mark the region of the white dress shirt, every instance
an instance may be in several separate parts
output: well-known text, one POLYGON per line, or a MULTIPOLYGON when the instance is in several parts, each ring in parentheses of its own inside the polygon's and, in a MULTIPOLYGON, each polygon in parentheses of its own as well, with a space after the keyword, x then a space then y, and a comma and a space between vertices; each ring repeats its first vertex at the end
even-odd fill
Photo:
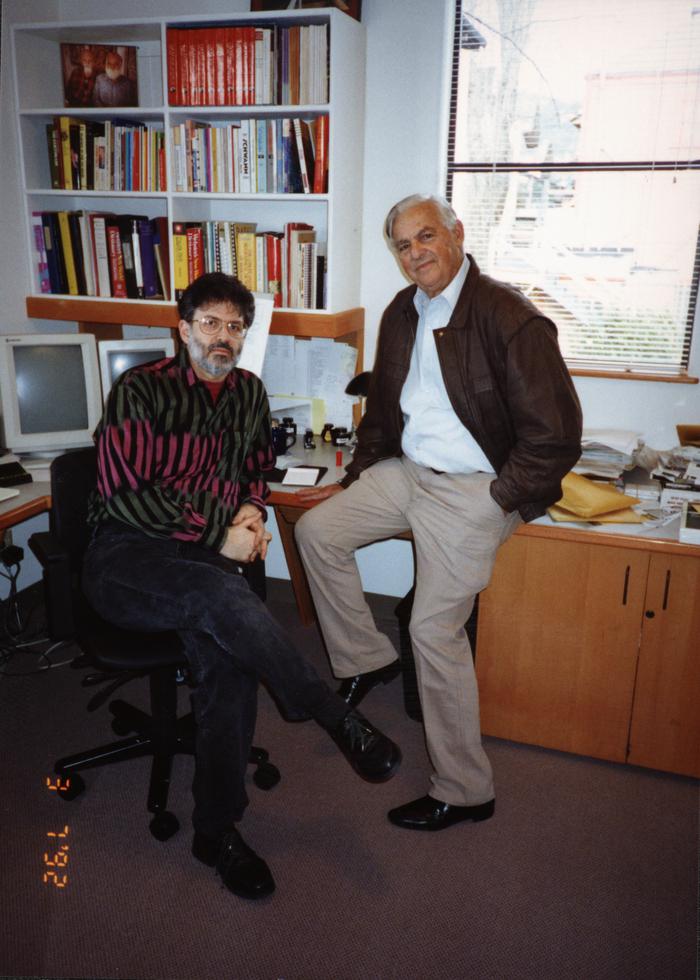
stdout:
POLYGON ((431 300, 419 287, 413 299, 419 317, 416 338, 408 374, 401 393, 400 405, 404 418, 402 441, 403 452, 417 464, 450 473, 494 472, 493 468, 475 440, 456 415, 446 391, 433 334, 435 330, 447 326, 467 276, 469 264, 466 255, 459 272, 442 292, 431 300))

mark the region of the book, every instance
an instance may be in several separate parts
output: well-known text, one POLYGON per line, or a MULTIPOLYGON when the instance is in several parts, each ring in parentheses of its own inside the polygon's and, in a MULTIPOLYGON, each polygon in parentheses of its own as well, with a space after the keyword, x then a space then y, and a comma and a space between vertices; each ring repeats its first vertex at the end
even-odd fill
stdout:
POLYGON ((82 252, 82 268, 85 284, 85 295, 92 296, 96 296, 96 284, 95 269, 93 261, 93 245, 91 239, 91 228, 87 212, 81 210, 76 214, 79 231, 81 254, 82 252))
POLYGON ((700 544, 700 503, 688 501, 684 501, 682 505, 679 532, 679 540, 691 544, 700 544))
POLYGON ((53 212, 42 212, 42 222, 51 290, 52 294, 61 294, 67 292, 67 288, 63 261, 60 250, 60 239, 58 227, 57 215, 53 212))
POLYGON ((143 294, 145 298, 151 298, 160 293, 156 263, 154 239, 154 230, 152 222, 147 219, 137 219, 137 225, 143 285, 143 294))
POLYGON ((96 285, 96 295, 103 297, 112 296, 111 289, 109 254, 107 242, 106 216, 98 213, 93 213, 88 215, 89 224, 91 229, 91 237, 96 285))
POLYGON ((137 47, 124 45, 83 44, 65 42, 60 44, 60 51, 64 93, 64 105, 85 108, 100 106, 112 108, 138 105, 137 47))
POLYGON ((35 265, 39 290, 42 293, 51 293, 51 282, 49 272, 46 246, 41 212, 34 211, 31 216, 31 220, 33 236, 33 245, 35 265))
POLYGON ((203 229, 201 224, 196 222, 189 222, 186 226, 187 264, 187 279, 188 285, 205 272, 204 255, 203 229))
POLYGON ((45 124, 49 164, 49 168, 51 184, 52 189, 61 189, 61 173, 59 163, 59 156, 60 136, 55 127, 54 122, 45 124))
POLYGON ((60 141, 60 163, 61 187, 66 190, 73 190, 73 169, 71 157, 70 126, 71 121, 69 116, 58 116, 58 130, 60 141))
POLYGON ((293 123, 303 191, 306 195, 311 193, 314 182, 314 157, 313 146, 309 124, 305 120, 294 117, 293 123))
POLYGON ((179 104, 178 49, 178 40, 177 36, 179 32, 176 28, 166 27, 166 59, 167 81, 168 92, 167 93, 167 100, 169 105, 176 106, 179 104))
POLYGON ((170 300, 170 265, 167 218, 161 216, 152 219, 154 252, 157 272, 160 285, 159 291, 165 300, 170 300))
POLYGON ((181 222, 174 222, 172 228, 173 261, 174 265, 173 271, 174 277, 175 299, 179 299, 189 283, 188 274, 187 247, 187 234, 186 225, 181 222))
POLYGON ((236 238, 237 272, 238 278, 251 292, 257 290, 256 236, 254 231, 237 231, 236 238))
POLYGON ((59 244, 65 265, 67 292, 71 295, 78 295, 78 283, 75 264, 68 213, 67 211, 58 211, 59 244))
POLYGON ((107 242, 110 267, 111 295, 117 298, 127 298, 126 282, 120 230, 114 216, 111 216, 106 225, 107 242))
POLYGON ((318 117, 315 122, 314 133, 314 168, 313 193, 318 194, 328 193, 328 157, 329 135, 329 116, 325 114, 318 117))

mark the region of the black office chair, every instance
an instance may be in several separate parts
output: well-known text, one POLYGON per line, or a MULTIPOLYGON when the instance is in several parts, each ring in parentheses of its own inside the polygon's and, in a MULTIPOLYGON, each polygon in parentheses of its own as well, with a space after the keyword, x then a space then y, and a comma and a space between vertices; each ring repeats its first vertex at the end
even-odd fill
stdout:
MULTIPOLYGON (((82 652, 71 665, 77 668, 98 668, 83 679, 83 686, 107 685, 88 702, 88 710, 95 710, 107 700, 117 687, 135 677, 149 677, 151 715, 119 699, 109 703, 114 734, 129 737, 57 760, 54 772, 67 780, 59 795, 72 800, 86 788, 79 770, 146 755, 153 756, 147 806, 153 817, 150 823, 151 834, 159 840, 167 840, 179 829, 179 820, 166 808, 173 756, 194 751, 194 721, 191 713, 177 718, 177 687, 188 681, 187 661, 176 632, 145 633, 121 629, 103 620, 88 603, 79 586, 80 569, 90 535, 87 519, 87 500, 96 483, 96 450, 91 448, 66 453, 51 462, 52 511, 49 532, 32 534, 28 544, 42 565, 49 635, 56 640, 74 640, 82 652)), ((252 747, 249 761, 257 767, 252 779, 261 789, 270 789, 281 777, 264 749, 252 747)), ((264 599, 264 564, 259 562, 244 568, 254 591, 264 599)))

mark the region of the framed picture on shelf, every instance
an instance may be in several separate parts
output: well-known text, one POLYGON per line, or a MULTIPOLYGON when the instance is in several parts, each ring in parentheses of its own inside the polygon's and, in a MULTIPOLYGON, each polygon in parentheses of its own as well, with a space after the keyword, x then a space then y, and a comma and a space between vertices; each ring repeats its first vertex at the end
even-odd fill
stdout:
POLYGON ((251 11, 291 10, 295 9, 304 10, 308 9, 333 7, 341 10, 359 21, 361 17, 361 0, 251 0, 251 11))
POLYGON ((138 106, 137 52, 136 46, 62 43, 60 44, 64 93, 64 106, 88 108, 95 107, 113 108, 138 106))

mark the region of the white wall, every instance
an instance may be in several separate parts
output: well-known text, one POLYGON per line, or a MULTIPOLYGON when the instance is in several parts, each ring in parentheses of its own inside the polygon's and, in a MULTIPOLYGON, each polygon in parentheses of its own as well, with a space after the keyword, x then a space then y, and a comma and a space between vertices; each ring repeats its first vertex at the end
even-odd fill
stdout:
MULTIPOLYGON (((360 301, 366 310, 365 365, 372 365, 378 322, 384 307, 404 281, 382 238, 382 223, 392 203, 412 192, 441 192, 443 188, 447 97, 452 24, 452 0, 364 0, 362 18, 367 30, 367 64, 364 193, 364 227, 360 301)), ((15 142, 6 27, 11 21, 110 18, 116 15, 113 0, 5 0, 3 7, 3 53, 1 103, 3 133, 13 134, 0 144, 0 186, 3 190, 0 212, 0 300, 3 318, 0 331, 37 328, 24 318, 25 266, 15 235, 23 220, 16 176, 15 142)), ((580 378, 576 382, 587 426, 615 426, 638 430, 652 448, 667 448, 676 443, 675 426, 678 422, 700 422, 700 385, 580 378)), ((405 542, 389 542, 366 549, 359 557, 365 589, 403 596, 412 579, 410 548, 405 542)), ((165 10, 173 15, 193 12, 190 0, 120 0, 116 14, 119 18, 155 16, 165 10)), ((205 0, 200 9, 228 14, 250 8, 246 0, 205 0)), ((286 567, 278 548, 270 555, 270 575, 286 576, 286 567)), ((700 326, 691 356, 691 374, 700 375, 700 326)))

